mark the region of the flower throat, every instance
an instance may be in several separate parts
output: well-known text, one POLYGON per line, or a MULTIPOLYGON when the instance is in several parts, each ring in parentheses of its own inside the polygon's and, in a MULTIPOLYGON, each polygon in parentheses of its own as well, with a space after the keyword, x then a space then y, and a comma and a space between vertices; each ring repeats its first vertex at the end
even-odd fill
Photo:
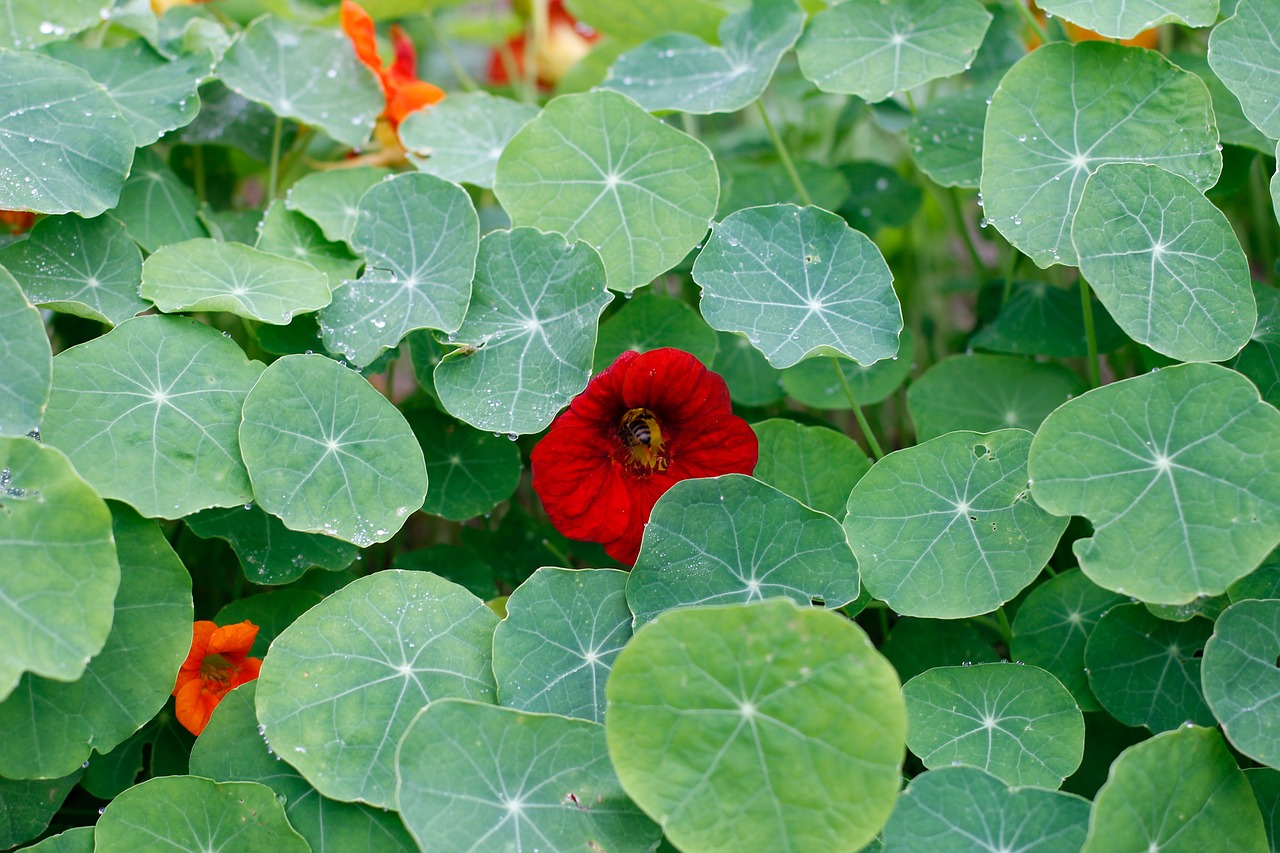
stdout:
POLYGON ((669 463, 668 455, 663 449, 663 441, 661 429, 657 418, 652 411, 644 408, 635 408, 627 411, 620 421, 619 434, 629 453, 630 461, 636 466, 650 469, 665 470, 669 463))

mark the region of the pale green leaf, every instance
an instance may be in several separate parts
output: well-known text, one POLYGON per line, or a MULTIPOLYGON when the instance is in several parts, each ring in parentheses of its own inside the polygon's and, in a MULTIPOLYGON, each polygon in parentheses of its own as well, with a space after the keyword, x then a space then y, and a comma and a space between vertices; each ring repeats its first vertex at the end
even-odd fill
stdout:
POLYGON ((1077 263, 1069 232, 1088 176, 1104 163, 1151 163, 1187 179, 1202 192, 1216 182, 1222 166, 1209 91, 1195 74, 1177 68, 1155 52, 1092 40, 1075 45, 1053 42, 1030 53, 1005 75, 992 98, 985 125, 981 187, 986 218, 1003 236, 1042 267, 1077 263))
POLYGON ((1280 102, 1275 93, 1280 85, 1280 7, 1269 0, 1239 0, 1233 16, 1215 28, 1209 37, 1208 58, 1212 70, 1237 97, 1246 117, 1270 138, 1280 138, 1280 102))
POLYGON ((865 235, 850 228, 840 217, 819 208, 774 205, 737 211, 717 224, 693 267, 693 277, 703 290, 701 312, 713 329, 743 333, 778 369, 789 367, 812 355, 841 355, 865 365, 897 355, 903 325, 901 308, 892 286, 893 276, 875 244, 865 235))
POLYGON ((958 94, 932 99, 918 110, 908 129, 912 157, 921 170, 941 186, 976 188, 980 184, 983 131, 991 91, 989 86, 966 90, 958 94))
POLYGON ((493 187, 498 160, 508 142, 528 121, 538 114, 537 108, 527 104, 493 96, 482 91, 452 95, 430 109, 411 113, 399 127, 400 141, 408 149, 410 162, 420 170, 457 183, 467 183, 488 189, 493 187))
POLYGON ((511 496, 517 488, 522 468, 519 448, 504 436, 500 437, 475 429, 433 409, 406 411, 406 417, 422 448, 431 485, 423 507, 424 512, 456 521, 464 521, 492 511, 494 507, 511 496))
POLYGON ((794 46, 804 26, 805 15, 794 0, 755 0, 745 8, 726 17, 718 27, 719 45, 712 45, 695 36, 675 32, 662 35, 620 55, 611 66, 602 87, 626 94, 649 111, 672 110, 701 114, 735 112, 748 106, 764 93, 783 55, 794 46))
POLYGON ((759 440, 760 451, 754 477, 795 498, 808 507, 838 519, 843 518, 848 495, 856 483, 871 467, 871 462, 852 439, 836 430, 820 426, 809 426, 779 418, 756 422, 752 426, 759 440))
POLYGON ((344 570, 356 559, 358 548, 350 543, 327 536, 290 530, 280 519, 255 506, 207 509, 186 518, 185 523, 196 535, 205 538, 220 538, 228 542, 236 553, 247 579, 255 583, 273 585, 289 583, 298 579, 310 568, 317 567, 332 571, 344 570))
POLYGON ((896 674, 855 624, 840 615, 775 599, 753 604, 672 610, 639 630, 617 659, 607 685, 606 732, 611 760, 628 795, 662 826, 668 839, 679 848, 707 853, 739 853, 746 850, 855 850, 870 841, 887 820, 899 790, 906 722, 896 674))
POLYGON ((557 413, 585 388, 590 375, 598 317, 612 298, 605 285, 605 269, 598 254, 581 242, 569 243, 561 236, 523 227, 508 231, 493 231, 481 239, 472 299, 464 324, 450 339, 462 347, 446 355, 434 372, 434 386, 446 411, 478 429, 510 435, 536 433, 548 427, 557 413))
POLYGON ((625 598, 627 573, 610 569, 573 570, 542 567, 516 589, 506 600, 506 616, 495 629, 493 666, 497 684, 499 704, 524 711, 552 713, 603 723, 605 710, 605 686, 615 658, 632 636, 632 615, 625 598))
POLYGON ((1237 354, 1249 339, 1257 319, 1248 262, 1227 217, 1188 181, 1155 165, 1119 163, 1103 165, 1087 180, 1072 227, 1072 240, 1081 271, 1113 318, 1131 338, 1167 356, 1184 361, 1223 361, 1237 354))
POLYGON ((357 373, 322 355, 290 355, 271 363, 245 399, 239 441, 257 503, 266 511, 281 518, 289 529, 332 536, 363 547, 388 540, 423 503, 428 481, 421 449, 400 412, 357 373))
POLYGON ((0 48, 31 49, 43 44, 64 40, 102 21, 111 9, 111 3, 104 0, 0 0, 0 48))
POLYGON ((744 603, 782 595, 799 604, 818 603, 827 608, 838 608, 856 599, 860 590, 858 566, 838 522, 774 488, 743 474, 730 474, 719 477, 685 480, 677 483, 660 497, 645 528, 641 549, 627 584, 627 601, 639 626, 669 609, 689 605, 744 603))
POLYGON ((0 440, 0 565, 0 644, 6 651, 0 658, 0 701, 9 696, 25 672, 66 682, 80 678, 92 656, 102 650, 113 620, 112 603, 121 579, 107 506, 79 476, 62 452, 26 438, 0 440))
POLYGON ((674 266, 704 237, 717 207, 718 181, 715 163, 708 149, 698 141, 656 120, 627 97, 613 92, 597 91, 555 98, 509 142, 498 163, 495 193, 515 224, 562 233, 570 240, 583 240, 600 252, 612 290, 631 291, 674 266))
POLYGON ((125 501, 147 517, 178 518, 206 507, 242 505, 252 496, 237 440, 243 402, 262 371, 261 363, 249 361, 233 341, 206 325, 187 318, 148 316, 125 322, 106 335, 64 351, 55 358, 53 391, 42 431, 46 442, 64 451, 100 495, 125 501))
POLYGON ((1207 27, 1215 23, 1219 9, 1219 0, 1045 0, 1038 4, 1046 13, 1063 18, 1109 38, 1131 39, 1143 31, 1163 24, 1180 23, 1192 27, 1207 27))
MULTIPOLYGON (((109 214, 121 222, 130 236, 147 252, 154 252, 164 245, 209 236, 199 217, 199 202, 193 190, 179 179, 166 162, 149 148, 137 152, 130 176, 122 190, 119 203, 109 214)), ((133 278, 135 293, 140 271, 133 278)))
POLYGON ((22 436, 36 429, 44 417, 50 394, 52 379, 52 352, 44 323, 39 312, 27 301, 17 281, 0 265, 0 327, 6 330, 0 341, 0 362, 7 366, 0 378, 0 436, 22 436))
POLYGON ((811 21, 796 50, 802 73, 824 91, 856 95, 869 102, 881 101, 898 92, 909 90, 936 78, 954 75, 967 69, 982 42, 993 16, 974 0, 902 0, 888 5, 876 0, 847 0, 818 13, 811 21))
POLYGON ((29 301, 33 304, 117 325, 151 306, 138 295, 142 266, 142 255, 122 226, 108 215, 89 220, 70 214, 46 218, 36 223, 27 239, 0 249, 0 264, 6 267, 21 284, 29 301))
POLYGON ((887 602, 897 613, 930 618, 961 618, 990 612, 1012 598, 1035 579, 1050 558, 1066 526, 1066 519, 1054 518, 1029 499, 1026 457, 1033 437, 1025 430, 1009 429, 989 433, 955 432, 887 455, 857 482, 849 497, 843 526, 862 570, 862 582, 874 597, 887 602))
MULTIPOLYGON (((92 218, 115 205, 134 156, 135 139, 128 122, 105 90, 81 68, 35 53, 0 49, 0 209, 58 213, 75 212, 92 218)), ((7 0, 11 11, 14 4, 28 5, 31 0, 7 0)))
POLYGON ((323 273, 327 278, 329 291, 336 289, 342 282, 355 276, 362 263, 343 243, 328 240, 315 222, 303 214, 288 209, 283 203, 276 201, 268 207, 260 225, 256 249, 281 257, 308 264, 323 273))
POLYGON ((815 358, 803 361, 781 372, 781 382, 786 394, 802 404, 823 410, 847 410, 852 408, 845 386, 846 381, 858 405, 864 406, 881 402, 894 393, 912 371, 914 356, 914 339, 909 328, 904 328, 900 336, 898 353, 890 358, 865 366, 845 359, 815 358))
POLYGON ((395 746, 419 710, 429 702, 443 697, 493 701, 495 690, 491 666, 492 638, 497 616, 466 590, 427 572, 387 570, 354 581, 302 615, 275 640, 264 662, 258 684, 256 707, 264 736, 273 750, 300 771, 323 796, 387 807, 395 806, 395 746))
POLYGON ((1032 444, 1029 468, 1035 502, 1057 516, 1084 515, 1093 523, 1093 536, 1075 540, 1072 548, 1085 574, 1100 586, 1156 604, 1183 604, 1203 595, 1217 595, 1256 567, 1280 542, 1280 414, 1259 400, 1257 389, 1239 374, 1213 364, 1178 365, 1099 388, 1063 405, 1046 419, 1032 444))
POLYGON ((341 31, 300 25, 279 17, 265 15, 252 22, 225 53, 216 71, 222 83, 246 98, 269 107, 277 116, 317 127, 338 141, 354 148, 367 142, 376 118, 385 109, 385 96, 375 75, 357 59, 350 39, 341 31))
POLYGON ((1280 671, 1276 665, 1280 650, 1280 603, 1275 600, 1246 600, 1234 604, 1221 614, 1204 649, 1202 674, 1205 698, 1231 744, 1246 755, 1272 768, 1280 764, 1277 735, 1280 731, 1280 671))
POLYGON ((366 191, 394 172, 388 169, 365 167, 348 168, 309 173, 288 189, 285 200, 287 208, 304 214, 319 225, 325 237, 332 241, 348 241, 357 223, 360 199, 366 191))
POLYGON ((680 349, 695 356, 705 365, 710 366, 716 357, 719 344, 717 334, 688 303, 655 291, 647 291, 630 298, 600 326, 594 357, 593 374, 608 368, 624 351, 644 352, 665 347, 680 349))
POLYGON ((394 346, 410 331, 424 327, 454 333, 462 323, 471 297, 479 235, 478 215, 464 189, 432 175, 411 173, 384 180, 371 187, 360 199, 356 223, 350 235, 350 244, 367 259, 363 276, 335 290, 332 304, 319 314, 325 346, 359 366, 369 365, 384 350, 394 346))
POLYGON ((568 0, 568 9, 580 20, 597 30, 619 39, 637 42, 669 32, 689 33, 707 39, 715 39, 719 23, 730 13, 747 7, 752 0, 655 0, 639 5, 632 0, 568 0))

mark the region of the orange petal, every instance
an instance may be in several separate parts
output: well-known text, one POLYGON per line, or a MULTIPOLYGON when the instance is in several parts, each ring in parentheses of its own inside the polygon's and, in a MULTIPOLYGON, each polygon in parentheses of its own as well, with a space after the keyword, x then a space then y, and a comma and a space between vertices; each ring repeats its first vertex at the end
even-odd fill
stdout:
POLYGON ((377 49, 374 21, 363 8, 352 0, 342 0, 340 13, 342 29, 352 41, 358 58, 368 67, 381 76, 383 65, 377 49))
POLYGON ((196 679, 184 685, 175 695, 175 715, 179 722, 192 733, 198 736, 204 730, 218 699, 204 695, 202 680, 196 679))
POLYGON ((233 657, 241 657, 247 654, 255 640, 260 627, 246 620, 241 623, 219 627, 211 636, 205 655, 220 654, 233 657))
POLYGON ((210 639, 218 628, 214 622, 206 620, 200 620, 193 623, 193 639, 190 651, 181 668, 185 670, 191 670, 198 671, 206 654, 210 639))
POLYGON ((241 666, 238 667, 233 678, 229 684, 228 689, 232 689, 253 680, 257 679, 259 675, 262 662, 260 658, 248 657, 241 666))
POLYGON ((444 99, 445 92, 431 83, 415 80, 407 83, 396 85, 389 97, 385 114, 393 125, 397 125, 409 114, 425 107, 438 103, 444 99))
POLYGON ((417 62, 416 51, 412 41, 399 25, 393 25, 390 29, 390 35, 395 53, 395 59, 388 73, 397 80, 413 80, 417 78, 417 62))

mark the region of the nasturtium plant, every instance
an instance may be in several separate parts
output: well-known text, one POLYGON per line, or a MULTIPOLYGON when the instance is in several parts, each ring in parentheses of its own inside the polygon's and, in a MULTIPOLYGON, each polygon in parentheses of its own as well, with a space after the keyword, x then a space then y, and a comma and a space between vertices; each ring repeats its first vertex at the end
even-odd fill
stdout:
POLYGON ((233 0, 0 0, 0 732, 0 850, 530 850, 845 853, 1267 850, 1280 824, 1280 668, 1280 168, 1280 8, 1274 0, 467 0, 233 0))

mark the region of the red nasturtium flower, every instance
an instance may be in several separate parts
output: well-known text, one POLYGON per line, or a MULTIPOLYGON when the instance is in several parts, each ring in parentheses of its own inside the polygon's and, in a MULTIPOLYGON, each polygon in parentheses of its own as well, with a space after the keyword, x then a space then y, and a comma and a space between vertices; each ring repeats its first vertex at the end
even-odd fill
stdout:
POLYGON ((196 736, 203 731, 215 707, 229 691, 258 677, 262 660, 247 655, 256 638, 259 627, 246 620, 242 623, 219 627, 212 621, 202 620, 194 622, 191 649, 179 672, 172 694, 176 699, 175 708, 178 721, 196 736))
MULTIPOLYGON (((599 34, 589 27, 576 20, 564 7, 562 0, 551 0, 547 8, 547 21, 543 38, 533 59, 537 82, 543 88, 552 88, 570 68, 590 52, 593 43, 599 39, 599 34)), ((528 60, 525 33, 508 39, 506 51, 495 49, 491 54, 488 72, 489 81, 495 85, 507 85, 512 82, 507 63, 512 61, 516 77, 523 77, 528 60)))
POLYGON ((599 542, 610 556, 629 565, 636 561, 644 526, 658 498, 680 480, 734 473, 752 474, 758 460, 758 440, 748 424, 732 413, 727 386, 721 377, 705 368, 693 355, 676 349, 664 348, 643 353, 625 352, 607 369, 599 374, 558 418, 531 453, 533 486, 554 526, 569 538, 599 542))
POLYGON ((383 114, 394 130, 409 113, 440 102, 446 96, 442 89, 417 78, 417 57, 413 43, 398 25, 393 25, 390 34, 396 58, 390 67, 385 67, 378 53, 374 22, 364 8, 351 0, 342 0, 340 13, 342 28, 354 45, 358 58, 378 76, 386 98, 386 108, 383 114))

